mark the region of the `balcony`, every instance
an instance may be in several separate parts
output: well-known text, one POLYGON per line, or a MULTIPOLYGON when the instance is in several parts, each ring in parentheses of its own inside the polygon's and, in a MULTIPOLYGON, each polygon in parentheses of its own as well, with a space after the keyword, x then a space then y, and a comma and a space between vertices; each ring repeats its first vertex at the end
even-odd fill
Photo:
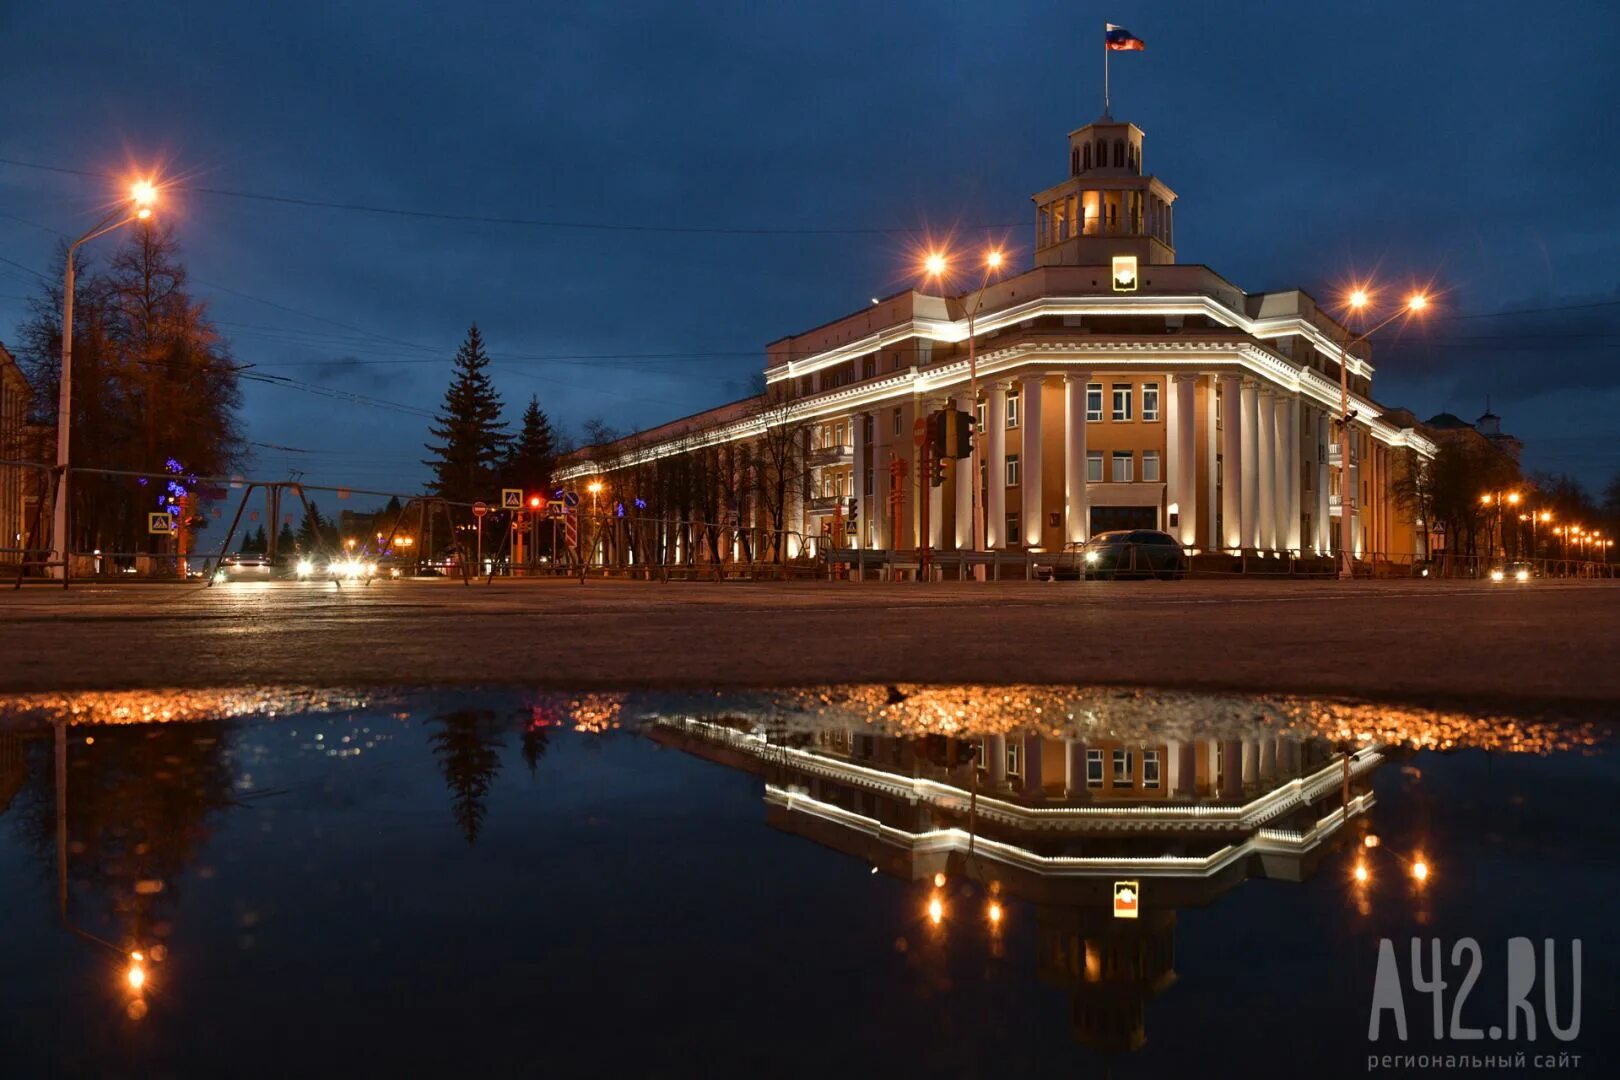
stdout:
MULTIPOLYGON (((1336 468, 1340 466, 1342 459, 1342 444, 1335 442, 1328 444, 1327 453, 1327 463, 1331 466, 1336 468)), ((1355 467, 1359 465, 1359 455, 1352 446, 1350 466, 1355 467)))
POLYGON ((807 455, 807 464, 813 467, 834 465, 849 463, 853 458, 853 447, 849 444, 833 444, 811 449, 807 455))
POLYGON ((815 496, 806 500, 806 511, 811 514, 831 514, 842 507, 847 514, 850 505, 853 500, 846 496, 815 496))
MULTIPOLYGON (((1330 515, 1342 515, 1342 499, 1339 493, 1330 493, 1328 497, 1329 511, 1330 515)), ((1353 515, 1358 512, 1358 508, 1352 499, 1351 511, 1353 515)))

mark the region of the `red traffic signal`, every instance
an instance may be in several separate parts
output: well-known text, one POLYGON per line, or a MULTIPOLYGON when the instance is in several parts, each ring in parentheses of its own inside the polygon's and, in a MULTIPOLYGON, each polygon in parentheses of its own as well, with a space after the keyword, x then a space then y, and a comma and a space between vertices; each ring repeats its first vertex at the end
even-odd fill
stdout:
POLYGON ((544 495, 538 494, 529 495, 528 502, 528 507, 533 510, 542 510, 545 508, 547 501, 544 495))

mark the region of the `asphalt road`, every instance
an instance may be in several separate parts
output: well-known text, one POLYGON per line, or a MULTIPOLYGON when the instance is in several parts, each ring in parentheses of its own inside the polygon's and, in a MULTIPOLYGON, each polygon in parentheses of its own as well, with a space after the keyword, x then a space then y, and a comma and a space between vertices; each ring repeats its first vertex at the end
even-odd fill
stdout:
POLYGON ((370 588, 313 583, 28 588, 0 593, 0 692, 282 686, 335 687, 500 684, 581 688, 728 687, 835 682, 1036 682, 1330 695, 1500 712, 1556 711, 1607 718, 1620 698, 1620 583, 1538 582, 1526 586, 1420 581, 1336 583, 1235 581, 942 584, 739 584, 530 580, 468 586, 448 581, 379 582, 370 588))

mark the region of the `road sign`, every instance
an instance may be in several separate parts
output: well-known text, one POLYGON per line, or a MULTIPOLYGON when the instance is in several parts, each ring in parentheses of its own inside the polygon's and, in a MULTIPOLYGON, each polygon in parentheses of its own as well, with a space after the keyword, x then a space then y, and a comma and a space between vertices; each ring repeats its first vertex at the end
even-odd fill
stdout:
POLYGON ((568 490, 564 494, 563 498, 565 503, 568 507, 574 507, 578 505, 579 499, 578 493, 572 490, 568 490))
POLYGON ((928 434, 928 423, 926 418, 920 417, 914 422, 913 431, 913 439, 914 445, 918 448, 922 448, 927 440, 928 434))
POLYGON ((514 488, 503 488, 501 492, 501 503, 502 509, 521 510, 524 504, 522 489, 514 488))
POLYGON ((1140 899, 1139 882, 1134 880, 1128 881, 1117 881, 1113 883, 1113 913, 1116 918, 1137 919, 1140 899))
POLYGON ((175 532, 173 516, 166 512, 150 512, 148 516, 148 530, 151 535, 171 535, 175 532))
POLYGON ((488 505, 481 501, 473 503, 472 512, 476 518, 481 518, 488 513, 489 509, 488 505))

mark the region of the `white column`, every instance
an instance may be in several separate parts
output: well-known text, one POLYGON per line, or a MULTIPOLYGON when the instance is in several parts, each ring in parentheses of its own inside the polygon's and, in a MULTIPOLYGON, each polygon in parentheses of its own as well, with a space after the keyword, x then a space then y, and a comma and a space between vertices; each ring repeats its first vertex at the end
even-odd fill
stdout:
POLYGON ((1276 549, 1275 397, 1269 386, 1259 389, 1258 406, 1257 453, 1258 501, 1257 505, 1258 545, 1261 549, 1269 551, 1276 549))
POLYGON ((1179 530, 1176 535, 1183 545, 1190 546, 1197 544, 1197 498, 1196 375, 1180 374, 1172 378, 1172 396, 1176 402, 1173 422, 1177 432, 1176 441, 1178 455, 1181 459, 1177 467, 1177 488, 1174 496, 1179 505, 1179 530))
POLYGON ((1025 548, 1043 546, 1044 528, 1042 488, 1042 380, 1038 377, 1023 379, 1020 396, 1022 437, 1020 457, 1021 514, 1023 523, 1022 536, 1025 548))
POLYGON ((1173 380, 1163 387, 1165 449, 1162 465, 1165 488, 1165 517, 1162 523, 1164 530, 1179 538, 1179 524, 1172 527, 1169 517, 1170 512, 1180 513, 1179 497, 1182 487, 1180 474, 1183 460, 1179 419, 1181 410, 1176 388, 1173 380))
POLYGON ((1317 415, 1316 434, 1317 443, 1316 492, 1317 502, 1315 528, 1316 532, 1316 549, 1319 555, 1328 555, 1332 550, 1332 527, 1329 500, 1330 468, 1327 458, 1327 444, 1331 431, 1326 410, 1319 410, 1317 415))
POLYGON ((1089 373, 1071 373, 1065 376, 1065 451, 1064 455, 1065 497, 1065 538, 1068 543, 1080 543, 1086 539, 1088 514, 1086 491, 1086 438, 1087 430, 1085 404, 1086 387, 1090 377, 1089 373))
MULTIPOLYGON (((955 510, 955 546, 957 550, 969 550, 972 545, 972 489, 974 481, 972 474, 973 457, 965 457, 955 461, 955 488, 953 497, 955 510)), ((974 411, 967 394, 963 392, 957 396, 953 403, 955 409, 966 412, 971 418, 974 411)))
POLYGON ((1216 421, 1216 402, 1217 380, 1212 374, 1205 379, 1206 392, 1202 413, 1203 426, 1200 440, 1204 450, 1207 467, 1198 482, 1201 504, 1208 507, 1201 541, 1206 551, 1220 550, 1224 543, 1217 524, 1218 494, 1216 480, 1216 460, 1219 453, 1219 431, 1216 421))
POLYGON ((1240 548, 1244 546, 1243 515, 1243 501, 1242 400, 1241 379, 1238 375, 1228 375, 1221 378, 1222 440, 1222 520, 1224 533, 1220 543, 1227 548, 1240 548))
POLYGON ((856 508, 856 532, 852 538, 838 538, 838 543, 857 548, 865 548, 864 538, 869 525, 869 501, 866 495, 866 477, 867 473, 865 427, 866 414, 857 414, 851 416, 852 474, 854 504, 856 508))
POLYGON ((1297 394, 1288 396, 1283 429, 1285 433, 1285 488, 1286 496, 1284 546, 1292 551, 1303 553, 1301 510, 1302 470, 1300 401, 1297 394))
POLYGON ((780 539, 788 556, 796 557, 801 554, 803 543, 804 512, 803 505, 805 446, 806 431, 803 436, 796 436, 788 456, 787 466, 788 470, 782 525, 783 535, 780 539))
POLYGON ((1274 436, 1273 443, 1275 534, 1274 548, 1282 549, 1287 547, 1288 478, 1290 435, 1288 428, 1288 396, 1281 392, 1274 394, 1274 436))
POLYGON ((990 384, 988 388, 986 422, 989 449, 987 475, 986 535, 988 549, 999 549, 1005 546, 1005 509, 1006 403, 1007 385, 999 382, 990 384))
POLYGON ((1259 471, 1258 466, 1258 384, 1246 379, 1242 384, 1240 413, 1241 441, 1239 464, 1241 472, 1241 519, 1242 547, 1252 549, 1260 547, 1258 516, 1259 471))

